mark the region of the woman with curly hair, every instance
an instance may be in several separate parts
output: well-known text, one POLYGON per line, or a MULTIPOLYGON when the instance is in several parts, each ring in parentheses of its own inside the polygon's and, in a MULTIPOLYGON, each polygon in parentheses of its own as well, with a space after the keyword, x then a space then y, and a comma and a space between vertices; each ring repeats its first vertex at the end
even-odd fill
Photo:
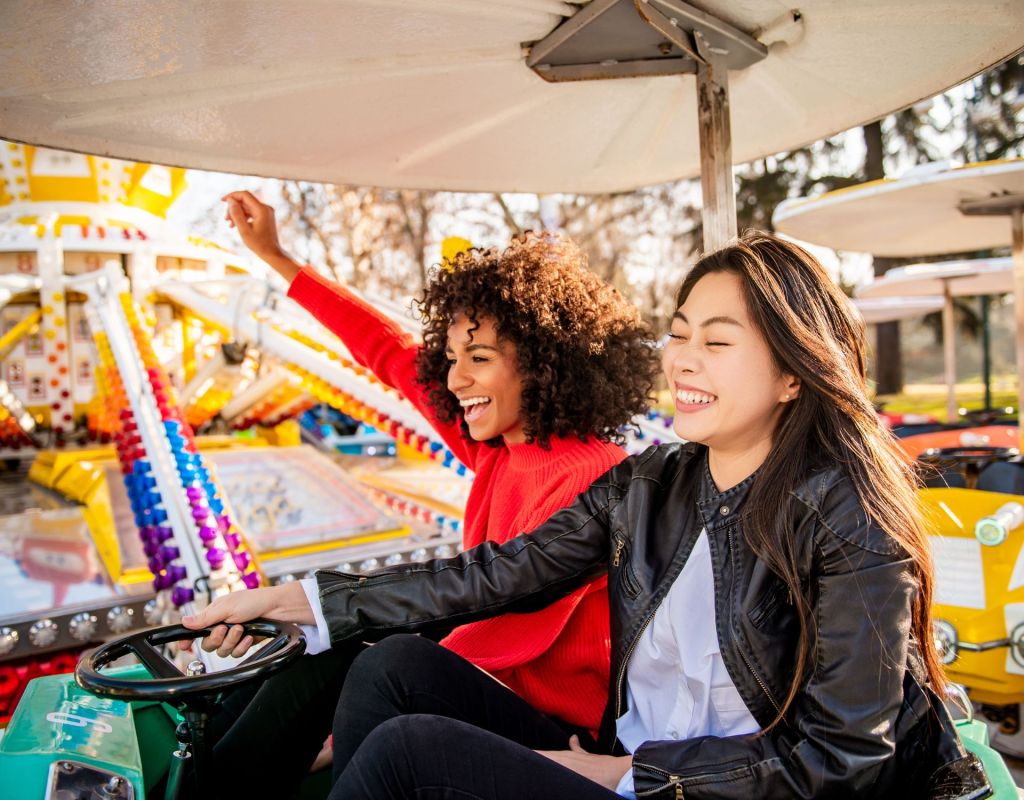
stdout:
MULTIPOLYGON (((635 308, 587 269, 585 256, 571 240, 550 234, 516 236, 506 249, 469 250, 434 272, 418 305, 424 322, 422 347, 389 319, 345 289, 289 257, 279 245, 273 210, 246 191, 227 194, 228 218, 249 248, 290 283, 289 294, 344 342, 355 359, 388 385, 398 390, 428 419, 448 447, 476 475, 465 508, 464 547, 504 542, 568 505, 597 478, 624 459, 619 429, 645 410, 658 366, 649 331, 635 308)), ((597 730, 606 700, 610 654, 606 579, 599 578, 539 612, 499 616, 456 628, 441 642, 446 649, 494 676, 524 701, 554 720, 551 744, 564 738, 563 728, 579 733, 597 730)), ((353 653, 349 649, 303 660, 324 664, 322 679, 303 681, 307 694, 289 701, 274 725, 291 732, 288 745, 299 773, 309 767, 329 727, 331 713, 353 653), (294 706, 304 706, 302 721, 289 719, 294 706)), ((287 673, 263 686, 256 702, 244 706, 214 751, 219 762, 254 758, 252 736, 233 735, 246 729, 245 718, 285 681, 296 691, 287 673)), ((244 652, 250 644, 239 627, 222 627, 203 644, 223 655, 244 652)), ((305 586, 315 599, 315 580, 305 586)), ((276 741, 274 761, 282 761, 276 741)))

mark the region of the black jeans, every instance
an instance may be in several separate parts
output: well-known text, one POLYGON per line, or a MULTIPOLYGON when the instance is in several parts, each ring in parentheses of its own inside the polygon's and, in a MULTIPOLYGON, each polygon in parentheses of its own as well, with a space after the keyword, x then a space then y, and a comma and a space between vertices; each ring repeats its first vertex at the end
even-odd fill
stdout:
POLYGON ((469 662, 433 642, 419 637, 397 634, 362 652, 352 664, 339 701, 334 724, 334 785, 329 800, 447 799, 456 800, 522 800, 526 798, 572 798, 576 800, 612 800, 619 795, 535 753, 533 749, 566 750, 570 733, 579 733, 585 748, 593 746, 589 736, 541 714, 520 697, 469 662))
POLYGON ((250 797, 290 797, 296 793, 331 729, 331 722, 341 689, 353 660, 367 645, 354 643, 311 656, 303 656, 293 665, 262 683, 247 684, 226 694, 208 723, 208 741, 212 743, 212 774, 201 777, 206 787, 213 783, 212 795, 219 798, 250 797))

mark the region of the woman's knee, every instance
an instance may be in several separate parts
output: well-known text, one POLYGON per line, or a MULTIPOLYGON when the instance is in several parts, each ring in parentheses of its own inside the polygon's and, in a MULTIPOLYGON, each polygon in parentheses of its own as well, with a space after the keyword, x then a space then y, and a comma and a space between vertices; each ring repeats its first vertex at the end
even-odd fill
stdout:
POLYGON ((400 634, 388 637, 373 645, 368 647, 358 655, 352 665, 346 685, 356 685, 377 682, 381 677, 403 672, 422 665, 425 659, 430 658, 430 651, 441 648, 436 643, 414 635, 400 634))

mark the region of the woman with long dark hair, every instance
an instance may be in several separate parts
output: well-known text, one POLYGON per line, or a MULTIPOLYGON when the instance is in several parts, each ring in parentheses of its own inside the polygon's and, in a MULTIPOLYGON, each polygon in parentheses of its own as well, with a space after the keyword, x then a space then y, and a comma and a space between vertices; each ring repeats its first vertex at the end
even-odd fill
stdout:
MULTIPOLYGON (((588 268, 586 256, 567 236, 526 232, 502 248, 468 249, 432 271, 418 303, 423 329, 422 342, 341 284, 294 260, 279 244, 273 209, 245 191, 227 194, 227 215, 247 246, 289 282, 289 295, 342 340, 356 361, 418 408, 454 455, 474 473, 464 516, 464 547, 501 542, 535 526, 574 500, 593 480, 624 459, 622 428, 646 409, 657 372, 657 357, 650 347, 651 334, 636 308, 588 268)), ((494 617, 451 629, 441 644, 506 684, 526 703, 580 734, 597 729, 606 698, 609 663, 608 597, 604 578, 597 578, 536 614, 494 617)), ((310 657, 260 687, 242 688, 228 697, 211 723, 214 757, 229 793, 241 793, 245 765, 255 760, 276 765, 251 787, 267 794, 296 783, 309 768, 330 731, 335 705, 349 665, 362 644, 351 642, 310 657), (268 736, 270 730, 288 731, 285 737, 268 736)), ((240 627, 220 627, 203 646, 224 656, 249 649, 240 627)), ((315 598, 316 582, 305 580, 307 592, 315 598)))
MULTIPOLYGON (((536 736, 545 721, 527 708, 510 709, 504 688, 467 669, 448 687, 420 674, 424 664, 436 663, 436 647, 420 637, 392 636, 365 651, 353 666, 335 718, 335 798, 461 797, 699 798, 895 796, 980 797, 987 783, 978 761, 962 749, 940 697, 945 684, 929 628, 933 573, 911 474, 875 415, 866 393, 863 329, 846 300, 809 253, 769 234, 751 233, 700 260, 681 287, 662 367, 675 398, 675 431, 690 443, 655 447, 612 468, 571 505, 531 532, 499 546, 484 544, 453 559, 380 571, 364 579, 322 571, 318 599, 334 642, 428 629, 432 626, 538 606, 607 571, 611 604, 612 664, 610 695, 597 744, 587 753, 574 738, 554 749, 536 736)), ((313 619, 305 597, 285 588, 223 597, 188 624, 266 616, 297 621, 313 619)))

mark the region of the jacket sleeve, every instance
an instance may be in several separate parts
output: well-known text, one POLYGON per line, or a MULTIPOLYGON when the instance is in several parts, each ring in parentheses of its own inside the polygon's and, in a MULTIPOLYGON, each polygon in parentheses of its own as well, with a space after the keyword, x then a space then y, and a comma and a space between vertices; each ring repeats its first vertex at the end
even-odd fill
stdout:
POLYGON ((339 284, 323 277, 307 265, 293 281, 287 295, 300 304, 343 342, 358 363, 371 371, 385 385, 400 392, 426 418, 459 460, 471 469, 475 469, 476 455, 479 444, 465 438, 458 422, 450 424, 439 421, 428 399, 428 389, 416 380, 416 359, 420 346, 392 320, 339 284))
POLYGON ((895 752, 895 723, 902 703, 912 604, 917 590, 911 562, 890 538, 869 523, 855 497, 845 496, 815 516, 814 552, 811 570, 812 605, 816 635, 807 677, 782 723, 763 735, 728 737, 700 737, 682 742, 649 741, 634 753, 634 778, 638 797, 674 797, 701 798, 778 798, 853 797, 870 795, 884 764, 895 752))
POLYGON ((501 544, 485 542, 450 559, 436 560, 378 571, 362 577, 326 570, 316 572, 320 600, 333 644, 355 637, 371 640, 390 633, 419 631, 435 627, 448 627, 510 612, 528 612, 540 609, 607 571, 609 549, 608 518, 620 495, 618 477, 629 470, 628 460, 602 476, 569 507, 558 512, 535 530, 501 544))

